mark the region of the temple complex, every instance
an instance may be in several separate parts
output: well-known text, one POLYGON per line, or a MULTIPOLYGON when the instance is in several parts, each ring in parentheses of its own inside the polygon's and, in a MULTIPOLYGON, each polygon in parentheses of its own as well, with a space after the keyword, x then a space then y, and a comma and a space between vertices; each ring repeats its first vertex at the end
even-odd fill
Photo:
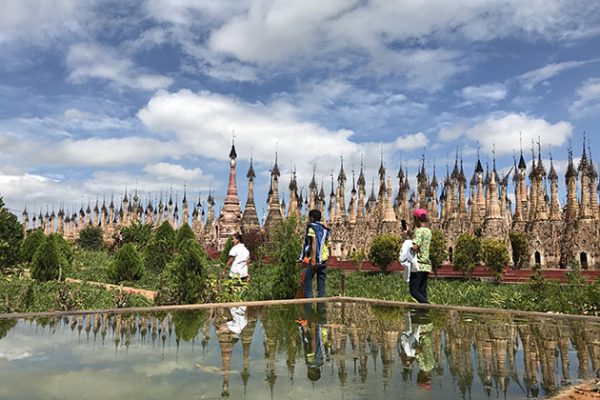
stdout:
POLYGON ((248 183, 247 197, 242 213, 236 183, 236 150, 233 143, 229 155, 229 179, 224 203, 217 216, 213 194, 209 193, 204 205, 200 199, 190 207, 185 189, 181 203, 170 194, 166 204, 160 199, 142 201, 136 190, 131 199, 126 190, 120 203, 116 204, 113 198, 80 209, 68 211, 61 207, 60 211, 30 216, 26 208, 22 215, 23 231, 40 228, 46 233, 56 232, 69 240, 76 240, 81 229, 89 225, 102 227, 106 241, 112 241, 122 227, 138 222, 158 226, 167 220, 176 229, 183 224, 190 224, 199 241, 206 246, 221 249, 228 238, 238 231, 246 234, 268 231, 281 221, 292 216, 303 220, 313 207, 321 210, 332 230, 332 254, 345 260, 358 251, 367 254, 373 237, 382 233, 401 234, 403 224, 412 225, 411 212, 416 207, 428 209, 432 228, 443 230, 450 261, 459 234, 466 232, 486 238, 500 238, 510 247, 509 232, 523 232, 529 239, 529 265, 539 264, 544 268, 569 268, 577 261, 583 269, 600 269, 600 219, 598 175, 584 141, 583 150, 577 166, 573 160, 572 149, 568 150, 568 164, 565 175, 566 200, 562 206, 558 194, 559 178, 551 156, 548 168, 543 162, 539 143, 536 155, 533 149, 529 167, 521 151, 510 171, 501 176, 497 170, 494 156, 491 166, 486 164, 485 171, 478 154, 472 176, 469 181, 457 152, 452 171, 448 167, 442 180, 436 173, 435 165, 429 176, 423 156, 416 176, 417 188, 410 188, 407 168, 401 164, 397 174, 397 187, 388 172, 382 157, 378 173, 378 191, 373 180, 368 196, 363 162, 357 178, 352 170, 352 182, 348 183, 342 158, 336 181, 332 175, 330 195, 326 196, 322 183, 318 188, 314 169, 307 193, 299 192, 295 169, 292 173, 287 193, 280 185, 281 176, 277 156, 271 169, 267 208, 261 221, 258 215, 254 198, 255 175, 252 158, 246 176, 248 183), (346 187, 352 186, 347 200, 346 187))

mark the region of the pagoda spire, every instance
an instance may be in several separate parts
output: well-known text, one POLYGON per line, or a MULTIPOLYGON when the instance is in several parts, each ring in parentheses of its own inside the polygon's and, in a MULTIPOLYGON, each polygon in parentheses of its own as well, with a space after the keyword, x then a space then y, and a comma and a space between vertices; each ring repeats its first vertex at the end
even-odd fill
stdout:
POLYGON ((236 162, 237 154, 234 142, 234 138, 232 138, 232 146, 229 154, 230 162, 230 168, 227 192, 218 222, 218 245, 221 249, 225 244, 227 239, 240 231, 241 223, 241 214, 239 198, 238 196, 236 182, 236 162))

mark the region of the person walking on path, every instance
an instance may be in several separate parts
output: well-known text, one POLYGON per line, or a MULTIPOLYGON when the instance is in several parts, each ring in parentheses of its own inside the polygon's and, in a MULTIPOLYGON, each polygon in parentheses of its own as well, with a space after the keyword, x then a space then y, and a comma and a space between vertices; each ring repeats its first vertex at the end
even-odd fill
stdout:
POLYGON ((432 232, 427 226, 427 211, 423 209, 417 208, 413 212, 415 227, 413 237, 413 244, 412 248, 413 252, 417 254, 418 270, 410 273, 409 287, 411 296, 420 303, 429 303, 427 295, 427 284, 429 274, 432 270, 431 262, 429 257, 430 251, 430 244, 432 236, 432 232))
POLYGON ((313 289, 312 282, 315 275, 317 280, 317 291, 318 297, 325 297, 326 293, 325 284, 326 286, 327 262, 329 255, 329 243, 330 229, 321 223, 322 216, 320 210, 314 209, 309 212, 309 223, 306 228, 302 253, 301 257, 302 261, 306 266, 304 273, 304 280, 303 284, 304 294, 306 298, 313 298, 313 289))
MULTIPOLYGON (((241 233, 236 233, 232 238, 233 246, 230 250, 228 259, 226 264, 226 268, 229 268, 229 279, 238 279, 243 282, 247 282, 251 279, 248 270, 248 264, 250 255, 249 251, 244 244, 241 233)), ((226 273, 224 269, 223 274, 226 273)))

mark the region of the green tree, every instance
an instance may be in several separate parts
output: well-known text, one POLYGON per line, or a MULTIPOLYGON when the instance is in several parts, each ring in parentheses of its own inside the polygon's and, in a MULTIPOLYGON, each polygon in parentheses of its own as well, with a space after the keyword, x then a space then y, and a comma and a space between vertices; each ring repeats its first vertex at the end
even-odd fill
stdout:
POLYGON ((143 224, 137 221, 129 226, 122 227, 120 231, 121 235, 121 244, 133 243, 137 246, 138 250, 143 251, 151 240, 153 231, 152 230, 152 224, 143 224))
POLYGON ((465 277, 470 276, 480 260, 480 240, 479 238, 468 233, 462 233, 457 239, 453 260, 453 269, 462 272, 464 278, 465 277))
POLYGON ((432 237, 430 245, 430 259, 434 273, 437 273, 437 271, 444 261, 448 258, 448 254, 447 250, 443 231, 435 228, 432 232, 432 237))
POLYGON ((188 223, 185 223, 177 230, 175 240, 175 248, 179 250, 183 242, 184 242, 189 239, 196 239, 195 235, 188 223))
POLYGON ((104 245, 103 238, 103 233, 102 228, 97 226, 88 225, 80 231, 79 236, 77 243, 79 247, 85 250, 98 250, 102 249, 104 245))
POLYGON ((16 216, 4 207, 4 202, 2 197, 0 197, 0 271, 5 268, 10 267, 19 262, 20 258, 20 250, 23 237, 23 229, 16 216))
POLYGON ((275 269, 272 282, 271 293, 274 299, 290 299, 295 297, 300 277, 300 270, 297 266, 297 260, 302 248, 301 225, 298 219, 294 217, 290 217, 285 220, 275 225, 269 234, 269 239, 268 254, 275 264, 275 269))
POLYGON ((228 238, 226 242, 225 243, 224 247, 221 252, 219 258, 219 263, 223 266, 225 265, 227 261, 229 256, 229 252, 233 246, 232 238, 228 238))
POLYGON ((32 261, 36 251, 40 244, 44 241, 45 237, 44 233, 42 229, 38 228, 30 232, 27 236, 23 241, 21 247, 21 259, 25 262, 29 263, 32 261))
POLYGON ((39 281, 47 281, 59 279, 63 270, 69 265, 63 249, 59 238, 60 236, 56 234, 51 234, 43 240, 36 251, 31 264, 31 274, 33 278, 39 281))
POLYGON ((117 250, 115 254, 114 259, 109 268, 109 277, 114 281, 118 283, 124 281, 130 281, 139 280, 143 274, 144 270, 144 265, 141 256, 133 244, 128 243, 117 250))
POLYGON ((503 241, 498 239, 489 238, 483 240, 481 246, 481 252, 483 261, 488 269, 494 274, 496 283, 499 283, 505 268, 510 260, 507 247, 503 241))
POLYGON ((182 243, 180 252, 172 263, 170 263, 161 275, 159 282, 159 292, 156 299, 157 304, 188 304, 203 303, 207 299, 208 293, 207 281, 208 277, 207 273, 210 263, 209 257, 195 239, 188 239, 182 243))
POLYGON ((176 338, 188 342, 192 341, 198 334, 208 317, 208 314, 206 310, 188 310, 184 311, 177 311, 172 314, 176 338))
POLYGON ((385 273, 390 263, 398 258, 399 252, 402 244, 400 238, 391 234, 382 234, 375 237, 372 242, 369 252, 369 260, 380 268, 381 272, 385 273))
POLYGON ((165 240, 173 249, 174 246, 176 234, 172 226, 168 221, 164 221, 156 230, 154 234, 154 239, 159 240, 165 240))
POLYGON ((529 245, 527 236, 525 233, 517 231, 511 231, 509 234, 509 238, 511 243, 512 251, 512 259, 515 269, 520 269, 524 267, 526 263, 528 258, 527 254, 528 246, 529 245))
POLYGON ((153 237, 145 248, 143 258, 146 269, 155 273, 162 273, 168 263, 173 260, 174 254, 175 232, 169 222, 165 221, 156 230, 153 237))

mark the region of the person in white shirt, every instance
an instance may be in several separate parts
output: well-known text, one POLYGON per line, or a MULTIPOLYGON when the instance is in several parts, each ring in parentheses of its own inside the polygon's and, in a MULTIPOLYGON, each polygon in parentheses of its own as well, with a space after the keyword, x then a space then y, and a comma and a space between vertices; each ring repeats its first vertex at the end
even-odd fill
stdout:
POLYGON ((233 246, 230 250, 228 259, 226 265, 226 267, 230 268, 229 273, 229 278, 237 277, 241 280, 246 282, 250 280, 250 276, 248 272, 248 266, 250 254, 243 242, 242 236, 240 233, 236 233, 232 238, 233 246))

